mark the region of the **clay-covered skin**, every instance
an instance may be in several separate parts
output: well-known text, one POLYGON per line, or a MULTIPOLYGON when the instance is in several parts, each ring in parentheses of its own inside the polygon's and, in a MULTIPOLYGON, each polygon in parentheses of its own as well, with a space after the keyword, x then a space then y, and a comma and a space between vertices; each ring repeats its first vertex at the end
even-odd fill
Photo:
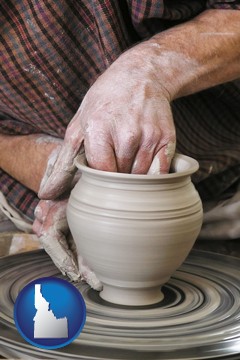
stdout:
MULTIPOLYGON (((93 168, 112 171, 140 173, 151 171, 164 173, 168 171, 175 148, 175 130, 169 103, 178 97, 188 95, 209 87, 238 78, 240 74, 240 34, 239 30, 240 12, 232 10, 209 10, 190 21, 163 32, 127 51, 118 58, 92 86, 79 109, 67 128, 63 145, 51 142, 41 145, 32 134, 20 137, 0 135, 0 167, 34 191, 39 191, 39 197, 47 200, 56 199, 63 193, 70 190, 76 169, 74 160, 84 143, 87 159, 93 168)), ((51 234, 52 224, 47 231, 51 234)))
POLYGON ((35 211, 35 220, 33 230, 38 236, 45 250, 54 261, 55 265, 65 274, 67 273, 72 280, 76 280, 80 277, 76 259, 76 257, 74 262, 74 254, 66 239, 69 232, 66 217, 66 212, 67 198, 60 201, 49 200, 40 202, 35 211))
POLYGON ((125 52, 120 56, 92 86, 82 104, 67 128, 63 145, 59 150, 54 163, 46 160, 51 158, 55 144, 50 142, 43 147, 33 139, 33 135, 19 136, 9 136, 1 134, 0 149, 0 165, 5 171, 31 189, 38 191, 41 199, 55 199, 69 187, 76 170, 73 162, 84 142, 87 159, 93 168, 112 171, 146 173, 155 159, 163 174, 168 171, 171 158, 167 149, 169 143, 176 144, 175 131, 169 103, 174 99, 191 94, 212 86, 239 78, 240 74, 240 35, 239 30, 240 12, 232 10, 208 10, 191 20, 160 33, 125 52))
POLYGON ((197 161, 182 155, 176 155, 173 160, 173 168, 171 174, 159 175, 149 175, 127 174, 101 171, 87 167, 82 157, 77 163, 82 173, 81 177, 71 194, 67 209, 67 214, 69 226, 77 247, 77 252, 81 255, 103 285, 103 289, 100 294, 103 299, 118 304, 135 306, 152 304, 161 301, 163 297, 161 286, 166 283, 174 272, 184 261, 191 249, 200 231, 202 220, 202 206, 200 198, 191 181, 190 175, 198 169, 197 161))
POLYGON ((57 201, 52 200, 40 201, 40 202, 35 211, 35 217, 36 217, 33 228, 34 232, 38 235, 41 242, 45 250, 52 259, 55 264, 63 274, 68 276, 73 281, 79 281, 80 279, 86 281, 90 286, 96 290, 101 290, 102 286, 100 282, 96 277, 96 276, 89 268, 81 256, 77 254, 75 244, 69 231, 66 215, 66 210, 68 199, 68 197, 57 201))
POLYGON ((86 95, 78 111, 67 129, 63 147, 51 175, 41 187, 40 196, 46 198, 56 197, 67 185, 73 174, 73 160, 78 153, 84 138, 84 145, 87 159, 91 167, 102 170, 138 173, 147 173, 153 161, 160 167, 162 173, 168 172, 171 157, 166 149, 169 143, 176 144, 175 130, 170 107, 170 102, 178 97, 185 96, 216 85, 239 78, 240 74, 240 35, 239 30, 240 12, 232 10, 208 10, 190 21, 162 32, 130 49, 121 55, 97 80, 86 95))

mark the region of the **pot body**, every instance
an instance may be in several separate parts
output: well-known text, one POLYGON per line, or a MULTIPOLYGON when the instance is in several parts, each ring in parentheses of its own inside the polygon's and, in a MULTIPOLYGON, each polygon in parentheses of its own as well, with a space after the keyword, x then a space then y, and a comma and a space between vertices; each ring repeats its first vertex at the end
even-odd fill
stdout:
POLYGON ((198 167, 197 161, 182 155, 177 155, 173 162, 173 173, 165 175, 136 175, 105 172, 88 168, 81 160, 77 163, 82 175, 72 192, 68 203, 67 216, 70 229, 76 244, 78 253, 85 259, 88 265, 95 273, 104 286, 100 295, 103 299, 115 303, 134 306, 151 304, 161 301, 163 297, 161 287, 182 263, 189 253, 199 233, 202 223, 202 204, 199 196, 191 180, 191 175, 198 167))

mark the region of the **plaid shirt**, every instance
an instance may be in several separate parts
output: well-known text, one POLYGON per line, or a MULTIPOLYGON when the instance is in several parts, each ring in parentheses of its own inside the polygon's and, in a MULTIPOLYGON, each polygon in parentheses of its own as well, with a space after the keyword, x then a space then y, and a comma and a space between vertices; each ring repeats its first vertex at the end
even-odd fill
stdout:
MULTIPOLYGON (((176 23, 187 21, 208 8, 240 9, 240 1, 196 0, 109 0, 105 1, 97 0, 41 0, 9 0, 0 2, 1 38, 1 63, 0 132, 11 135, 41 133, 63 138, 67 125, 77 110, 86 92, 100 74, 128 47, 176 23)), ((178 138, 178 150, 199 160, 201 168, 195 179, 203 195, 209 196, 220 193, 239 178, 239 125, 240 83, 236 82, 224 85, 224 90, 220 87, 210 90, 211 102, 207 91, 172 103, 178 138), (216 174, 225 174, 225 178, 216 183, 216 174)), ((11 205, 29 219, 33 219, 35 208, 39 200, 35 194, 0 169, 0 189, 11 205)))

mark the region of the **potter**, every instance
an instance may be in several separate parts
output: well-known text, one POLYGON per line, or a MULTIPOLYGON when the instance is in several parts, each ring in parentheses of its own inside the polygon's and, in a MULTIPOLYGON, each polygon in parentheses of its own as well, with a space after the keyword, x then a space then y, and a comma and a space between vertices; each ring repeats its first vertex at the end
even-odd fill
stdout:
POLYGON ((82 174, 81 178, 73 190, 70 197, 67 210, 68 223, 77 247, 78 252, 86 261, 103 285, 103 289, 100 293, 101 297, 110 302, 125 305, 137 306, 153 304, 163 300, 161 288, 185 259, 189 253, 199 233, 202 222, 202 206, 200 198, 191 181, 191 176, 198 168, 198 163, 193 158, 176 154, 172 163, 172 172, 164 175, 143 175, 116 173, 96 170, 88 167, 83 157, 79 157, 76 163, 82 174))

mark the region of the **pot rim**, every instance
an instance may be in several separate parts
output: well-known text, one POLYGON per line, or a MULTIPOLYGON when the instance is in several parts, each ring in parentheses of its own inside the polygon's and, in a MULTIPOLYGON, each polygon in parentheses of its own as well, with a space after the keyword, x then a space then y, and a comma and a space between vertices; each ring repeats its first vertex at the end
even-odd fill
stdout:
POLYGON ((172 162, 171 167, 177 168, 176 172, 165 174, 133 174, 116 172, 112 172, 100 170, 88 167, 86 158, 84 153, 80 153, 75 159, 74 162, 76 167, 83 173, 88 173, 94 175, 108 176, 109 177, 123 179, 147 179, 151 180, 156 179, 167 179, 186 176, 189 176, 196 172, 199 168, 199 164, 197 160, 191 157, 179 153, 175 153, 172 162), (182 163, 183 169, 178 168, 182 163))

